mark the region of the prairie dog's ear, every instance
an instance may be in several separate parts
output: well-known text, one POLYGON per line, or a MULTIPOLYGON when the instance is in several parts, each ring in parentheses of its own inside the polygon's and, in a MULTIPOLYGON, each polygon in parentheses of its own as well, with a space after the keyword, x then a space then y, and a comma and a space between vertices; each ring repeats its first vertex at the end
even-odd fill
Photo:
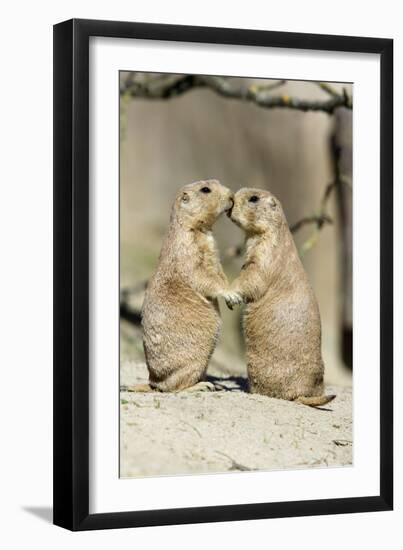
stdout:
POLYGON ((269 202, 270 207, 273 209, 275 209, 277 204, 274 198, 272 197, 270 197, 269 202))
POLYGON ((189 194, 185 192, 182 194, 181 201, 183 203, 188 203, 190 199, 189 195, 187 195, 189 194))

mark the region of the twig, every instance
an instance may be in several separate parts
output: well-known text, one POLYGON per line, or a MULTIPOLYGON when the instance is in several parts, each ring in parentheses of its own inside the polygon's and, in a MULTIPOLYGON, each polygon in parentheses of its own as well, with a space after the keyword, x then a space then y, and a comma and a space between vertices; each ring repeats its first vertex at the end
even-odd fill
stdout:
MULTIPOLYGON (((351 184, 337 173, 334 181, 330 182, 326 187, 321 200, 320 211, 318 215, 305 218, 307 220, 311 220, 311 223, 316 223, 316 228, 309 238, 302 244, 300 251, 300 255, 302 256, 315 245, 318 239, 320 231, 326 223, 332 223, 331 218, 326 214, 327 203, 333 191, 337 186, 344 185, 348 186, 351 190, 351 184)), ((302 227, 301 222, 302 220, 294 224, 293 228, 297 227, 296 231, 302 227)))
POLYGON ((231 457, 225 453, 217 450, 215 452, 223 456, 229 460, 231 461, 231 465, 229 469, 231 471, 255 471, 256 469, 245 466, 244 465, 237 462, 231 457))
POLYGON ((285 81, 280 81, 273 84, 260 86, 254 84, 247 87, 230 77, 195 75, 171 75, 163 77, 143 78, 136 77, 136 73, 130 73, 126 79, 121 83, 121 94, 136 98, 159 99, 167 99, 176 97, 196 88, 207 88, 224 97, 251 102, 263 108, 286 108, 303 111, 319 111, 332 114, 337 107, 353 108, 351 98, 345 93, 339 94, 335 91, 328 100, 309 100, 294 98, 287 95, 272 95, 271 91, 285 83, 285 81))
POLYGON ((194 426, 186 421, 179 419, 179 423, 180 422, 184 425, 189 427, 194 430, 195 433, 201 438, 202 438, 202 435, 198 429, 194 426))
POLYGON ((324 91, 332 97, 336 98, 337 97, 343 96, 345 99, 345 105, 348 109, 352 109, 352 97, 348 94, 347 90, 343 86, 342 93, 343 94, 341 94, 332 86, 328 83, 324 82, 317 82, 316 84, 324 91))
POLYGON ((352 441, 344 439, 341 439, 337 440, 332 440, 333 443, 337 446, 350 446, 352 445, 352 441))
MULTIPOLYGON (((314 224, 316 225, 316 230, 311 236, 302 246, 303 250, 299 251, 303 254, 311 248, 313 247, 317 240, 319 231, 327 224, 333 224, 333 220, 325 211, 326 203, 334 184, 329 184, 332 186, 327 186, 324 197, 322 199, 322 205, 320 214, 315 214, 302 218, 292 225, 290 228, 291 233, 297 233, 303 226, 314 224)), ((244 253, 245 245, 239 245, 237 246, 229 247, 225 253, 226 258, 231 259, 240 257, 244 253)))
POLYGON ((340 95, 335 88, 334 88, 329 84, 325 82, 316 82, 315 84, 317 85, 324 91, 333 97, 336 97, 340 95))
POLYGON ((311 224, 315 224, 321 227, 325 224, 332 224, 333 220, 328 216, 324 214, 320 215, 314 215, 303 218, 298 221, 290 227, 290 232, 295 233, 301 229, 304 225, 311 224))
POLYGON ((260 92, 266 92, 271 91, 280 87, 286 84, 288 82, 285 80, 280 80, 272 83, 263 85, 255 84, 252 85, 248 88, 255 93, 260 92))

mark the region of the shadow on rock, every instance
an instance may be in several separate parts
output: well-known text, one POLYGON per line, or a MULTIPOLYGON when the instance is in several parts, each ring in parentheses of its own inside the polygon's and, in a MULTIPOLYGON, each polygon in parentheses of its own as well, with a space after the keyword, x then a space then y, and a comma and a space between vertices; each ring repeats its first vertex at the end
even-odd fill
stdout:
POLYGON ((235 376, 221 377, 217 376, 207 375, 207 381, 213 383, 215 387, 219 390, 230 391, 237 391, 248 392, 248 383, 247 378, 240 376, 235 376))

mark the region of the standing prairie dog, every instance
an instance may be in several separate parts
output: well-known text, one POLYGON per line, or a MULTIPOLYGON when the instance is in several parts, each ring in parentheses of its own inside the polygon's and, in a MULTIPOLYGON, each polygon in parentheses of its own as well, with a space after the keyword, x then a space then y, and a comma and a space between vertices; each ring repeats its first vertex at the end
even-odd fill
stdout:
POLYGON ((185 185, 177 194, 172 210, 169 228, 162 247, 157 268, 147 287, 142 311, 143 341, 149 376, 149 385, 133 386, 132 391, 155 391, 172 392, 187 389, 214 389, 206 382, 202 382, 219 335, 221 322, 217 298, 222 296, 236 301, 236 296, 230 296, 227 279, 222 269, 212 232, 212 226, 219 216, 233 206, 233 193, 216 180, 206 180, 185 185))
MULTIPOLYGON (((311 406, 325 405, 336 396, 324 396, 324 365, 321 352, 321 325, 317 302, 301 262, 280 203, 270 192, 257 189, 243 188, 235 194, 233 210, 229 213, 232 220, 246 232, 246 258, 240 274, 230 288, 247 304, 243 318, 250 392, 299 402, 311 406)), ((229 307, 234 304, 231 294, 226 300, 229 307)))

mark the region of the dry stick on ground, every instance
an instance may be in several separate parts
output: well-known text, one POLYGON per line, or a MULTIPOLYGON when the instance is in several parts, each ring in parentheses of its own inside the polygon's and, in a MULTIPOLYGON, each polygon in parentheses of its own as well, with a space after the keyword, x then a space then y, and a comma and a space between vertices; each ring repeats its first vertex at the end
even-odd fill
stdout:
POLYGON ((329 92, 329 86, 322 87, 331 97, 326 100, 308 100, 291 97, 287 95, 272 95, 272 90, 284 84, 286 81, 280 81, 273 84, 261 86, 254 84, 247 87, 232 78, 217 76, 193 75, 176 75, 160 77, 148 77, 136 78, 136 73, 131 73, 122 81, 120 91, 122 95, 128 95, 134 98, 159 99, 167 99, 176 97, 196 88, 207 88, 224 97, 251 102, 263 108, 286 108, 304 111, 319 111, 332 114, 336 108, 341 107, 352 109, 352 100, 344 90, 342 95, 332 88, 329 92))
POLYGON ((229 460, 230 460, 231 464, 230 468, 229 466, 229 471, 253 471, 257 470, 255 468, 251 468, 239 463, 236 461, 231 457, 225 453, 221 451, 216 450, 215 452, 223 456, 229 460))

